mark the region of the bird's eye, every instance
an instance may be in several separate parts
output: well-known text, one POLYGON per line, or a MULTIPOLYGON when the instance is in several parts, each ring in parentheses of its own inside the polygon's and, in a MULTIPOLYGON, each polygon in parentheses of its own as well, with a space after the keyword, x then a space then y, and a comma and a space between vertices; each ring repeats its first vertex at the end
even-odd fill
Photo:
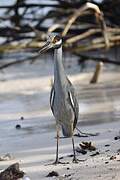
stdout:
POLYGON ((53 40, 53 42, 54 44, 59 41, 60 41, 61 37, 60 39, 60 36, 55 36, 53 40))
POLYGON ((54 37, 53 42, 54 43, 58 42, 57 41, 54 37))

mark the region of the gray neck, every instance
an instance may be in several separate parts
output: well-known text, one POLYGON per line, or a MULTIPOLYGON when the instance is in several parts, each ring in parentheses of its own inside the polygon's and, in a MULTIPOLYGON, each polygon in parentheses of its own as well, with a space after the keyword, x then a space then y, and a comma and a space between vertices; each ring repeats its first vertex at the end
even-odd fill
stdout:
POLYGON ((54 81, 55 87, 63 87, 66 81, 66 76, 63 64, 62 55, 62 46, 59 48, 54 50, 54 81))

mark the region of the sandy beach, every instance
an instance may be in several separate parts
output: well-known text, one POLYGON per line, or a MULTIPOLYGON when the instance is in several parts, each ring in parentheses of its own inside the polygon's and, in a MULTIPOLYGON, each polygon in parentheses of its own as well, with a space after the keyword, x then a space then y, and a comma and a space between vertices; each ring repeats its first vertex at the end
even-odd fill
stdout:
MULTIPOLYGON (((92 75, 92 72, 88 72, 72 74, 69 77, 76 89, 78 97, 80 109, 78 127, 82 132, 89 133, 99 133, 99 136, 75 137, 75 148, 80 147, 79 144, 83 141, 91 142, 96 147, 96 151, 89 151, 88 149, 86 154, 77 153, 77 158, 81 161, 77 164, 72 163, 72 148, 71 139, 61 139, 60 142, 59 154, 62 162, 66 162, 67 164, 52 165, 55 159, 56 141, 55 121, 49 106, 49 95, 51 87, 51 79, 53 74, 53 70, 52 66, 46 65, 42 62, 37 62, 31 66, 28 62, 15 67, 11 67, 0 72, 0 148, 0 156, 3 156, 8 153, 12 156, 10 160, 0 161, 0 170, 3 170, 12 164, 18 162, 20 165, 20 169, 24 171, 31 180, 63 179, 72 180, 92 180, 97 179, 104 180, 120 179, 120 142, 119 138, 120 124, 119 118, 120 116, 120 81, 119 83, 120 74, 117 70, 112 73, 109 71, 103 71, 100 77, 98 84, 92 85, 88 85, 92 75), (55 177, 45 177, 52 171, 57 171, 59 176, 55 177), (16 125, 20 125, 21 129, 16 129, 16 125), (118 139, 114 140, 116 136, 118 139)), ((79 133, 76 130, 75 133, 79 133)))

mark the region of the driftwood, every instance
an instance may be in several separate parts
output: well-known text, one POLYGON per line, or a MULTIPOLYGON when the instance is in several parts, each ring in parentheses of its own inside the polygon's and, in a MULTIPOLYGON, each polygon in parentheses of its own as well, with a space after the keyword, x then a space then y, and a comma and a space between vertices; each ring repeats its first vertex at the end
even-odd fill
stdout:
POLYGON ((99 76, 102 69, 103 63, 104 62, 98 62, 95 69, 93 76, 91 79, 90 83, 93 84, 98 82, 99 76))
POLYGON ((120 62, 118 61, 113 60, 109 58, 105 58, 99 57, 89 56, 81 54, 76 53, 78 54, 76 55, 80 57, 80 61, 86 61, 91 60, 97 62, 110 63, 108 64, 120 65, 120 62))
POLYGON ((6 169, 0 173, 0 180, 16 180, 20 178, 23 178, 24 174, 23 170, 22 172, 21 170, 20 172, 19 165, 20 164, 16 163, 14 164, 13 164, 6 169))

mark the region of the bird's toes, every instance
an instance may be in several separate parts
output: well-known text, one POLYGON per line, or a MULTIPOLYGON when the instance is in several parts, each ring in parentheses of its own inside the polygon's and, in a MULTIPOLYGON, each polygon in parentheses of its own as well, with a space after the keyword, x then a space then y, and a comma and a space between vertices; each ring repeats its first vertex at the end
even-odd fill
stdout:
POLYGON ((73 158, 73 162, 72 160, 73 163, 78 163, 79 160, 77 158, 73 158))
POLYGON ((63 164, 69 164, 69 162, 66 162, 56 161, 52 163, 54 164, 52 165, 63 164))

